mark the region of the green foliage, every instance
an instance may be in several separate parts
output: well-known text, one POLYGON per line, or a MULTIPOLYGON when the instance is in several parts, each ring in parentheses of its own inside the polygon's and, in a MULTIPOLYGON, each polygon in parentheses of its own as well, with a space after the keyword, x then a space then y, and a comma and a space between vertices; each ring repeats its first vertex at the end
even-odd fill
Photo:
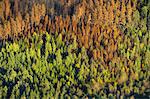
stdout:
POLYGON ((143 18, 146 18, 148 13, 148 6, 146 6, 142 7, 142 9, 141 14, 143 18))
POLYGON ((133 19, 134 27, 138 27, 138 25, 140 21, 140 14, 138 10, 136 10, 133 14, 133 19))
MULTIPOLYGON (((2 76, 1 83, 7 82, 4 84, 0 84, 1 92, 1 97, 8 97, 13 98, 20 97, 25 98, 23 97, 37 98, 41 97, 44 98, 53 97, 57 98, 62 97, 62 98, 67 97, 72 97, 75 92, 76 97, 83 97, 86 95, 97 97, 101 96, 103 98, 113 98, 117 96, 113 94, 105 95, 107 94, 103 90, 108 87, 107 84, 114 83, 114 85, 109 85, 109 91, 115 93, 117 89, 117 85, 124 84, 122 89, 119 90, 126 92, 120 95, 124 96, 124 94, 129 95, 131 91, 139 93, 140 89, 136 87, 135 89, 133 84, 128 87, 126 83, 130 78, 130 82, 135 83, 132 79, 134 78, 139 79, 143 77, 147 79, 149 76, 148 71, 140 73, 142 70, 141 65, 144 64, 143 69, 148 70, 149 66, 149 54, 150 50, 146 49, 145 56, 135 58, 134 67, 128 67, 135 72, 132 76, 128 78, 129 73, 124 69, 120 70, 120 68, 124 67, 122 62, 118 67, 113 66, 117 69, 115 70, 119 70, 122 72, 113 72, 109 69, 100 64, 92 59, 90 59, 87 53, 88 52, 83 46, 80 51, 75 44, 77 43, 75 40, 67 45, 63 45, 64 41, 61 40, 61 37, 56 37, 61 41, 58 43, 54 43, 57 42, 55 37, 47 33, 46 36, 46 42, 44 43, 41 35, 29 45, 24 42, 29 42, 21 39, 17 42, 6 42, 6 46, 1 48, 0 56, 0 67, 7 71, 3 73, 0 70, 0 78, 2 76), (8 91, 8 89, 11 85, 11 92, 8 91), (144 76, 137 76, 135 75, 140 74, 144 76), (83 90, 87 87, 87 91, 83 90), (68 94, 67 92, 71 92, 68 94)), ((119 50, 123 52, 122 57, 126 57, 127 60, 134 59, 135 55, 139 55, 144 49, 143 48, 145 44, 136 36, 134 39, 134 48, 128 48, 128 44, 127 42, 126 47, 121 44, 119 46, 119 50), (127 52, 124 51, 127 49, 127 52)), ((141 83, 144 81, 138 81, 141 83)), ((33 39, 32 37, 28 40, 33 39)), ((143 35, 142 33, 138 35, 143 35)))

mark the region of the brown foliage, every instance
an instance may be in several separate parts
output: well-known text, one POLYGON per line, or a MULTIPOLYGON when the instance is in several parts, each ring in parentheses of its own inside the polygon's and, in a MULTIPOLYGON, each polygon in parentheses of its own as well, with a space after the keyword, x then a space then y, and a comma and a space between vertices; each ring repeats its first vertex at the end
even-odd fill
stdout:
POLYGON ((0 18, 2 19, 2 23, 4 20, 4 3, 2 2, 0 2, 0 18))
POLYGON ((76 17, 79 19, 84 15, 85 11, 85 4, 84 3, 86 2, 83 2, 77 6, 76 9, 76 17))
POLYGON ((40 6, 39 4, 35 5, 34 5, 33 9, 34 13, 32 14, 34 14, 33 18, 35 19, 34 22, 36 25, 39 25, 40 21, 40 16, 41 12, 40 14, 40 8, 39 10, 40 6))
POLYGON ((127 6, 127 18, 129 23, 130 23, 132 19, 131 18, 132 14, 132 10, 131 1, 129 0, 127 6))
POLYGON ((17 32, 17 25, 15 20, 13 19, 15 18, 11 18, 10 20, 11 28, 11 33, 13 37, 16 37, 18 33, 17 32))
POLYGON ((44 4, 43 4, 41 5, 40 6, 39 11, 41 14, 41 16, 45 16, 46 12, 46 8, 44 4))
POLYGON ((93 51, 93 56, 94 60, 97 60, 97 52, 95 48, 93 51))
POLYGON ((8 17, 10 13, 10 4, 9 0, 4 0, 5 8, 5 19, 7 20, 8 17))
POLYGON ((84 40, 84 44, 85 48, 89 48, 89 44, 87 43, 89 43, 89 39, 88 35, 85 35, 84 40))
POLYGON ((44 19, 43 30, 46 31, 46 28, 48 24, 49 20, 49 18, 47 14, 44 19))
POLYGON ((76 34, 77 30, 77 21, 75 15, 74 17, 73 15, 72 20, 73 32, 75 32, 76 34))
POLYGON ((16 18, 16 21, 17 33, 20 33, 22 30, 22 25, 23 27, 22 22, 22 17, 20 13, 19 12, 16 18))
POLYGON ((100 59, 101 55, 100 50, 97 50, 97 58, 100 59))
MULTIPOLYGON (((26 5, 24 9, 26 13, 22 13, 20 12, 18 7, 19 3, 18 0, 15 0, 14 5, 15 14, 14 16, 10 9, 10 4, 9 0, 4 0, 4 5, 0 4, 0 17, 3 19, 1 20, 8 19, 8 16, 10 16, 10 21, 6 20, 7 23, 1 22, 5 25, 0 24, 0 37, 6 37, 9 35, 14 37, 19 35, 19 33, 24 34, 24 35, 31 32, 38 31, 45 31, 55 33, 55 32, 62 33, 64 38, 69 40, 73 39, 74 35, 77 37, 77 41, 80 48, 81 47, 83 46, 91 51, 95 60, 100 58, 106 58, 106 63, 108 62, 107 61, 112 59, 112 57, 115 57, 114 54, 117 50, 117 43, 119 43, 121 38, 123 34, 119 31, 122 31, 118 28, 120 24, 125 24, 127 20, 130 22, 132 21, 132 14, 136 7, 137 0, 135 0, 132 8, 131 1, 132 0, 93 0, 84 0, 77 3, 73 0, 67 0, 69 1, 63 0, 59 1, 60 7, 61 8, 66 8, 63 10, 58 8, 59 12, 65 12, 65 14, 57 13, 55 8, 49 8, 44 5, 46 4, 33 3, 31 8, 29 10, 28 7, 30 7, 26 5), (71 8, 73 8, 72 15, 70 14, 69 13, 71 8), (64 29, 67 34, 64 35, 63 31, 64 29), (94 50, 91 46, 95 46, 94 50), (99 50, 103 48, 103 50, 99 50), (5 27, 10 27, 8 28, 5 27)), ((30 1, 25 1, 28 2, 30 1)))
POLYGON ((3 27, 0 23, 0 39, 3 39, 3 36, 2 35, 4 31, 3 28, 3 27))
POLYGON ((18 13, 18 0, 14 0, 14 5, 15 15, 19 14, 18 13))

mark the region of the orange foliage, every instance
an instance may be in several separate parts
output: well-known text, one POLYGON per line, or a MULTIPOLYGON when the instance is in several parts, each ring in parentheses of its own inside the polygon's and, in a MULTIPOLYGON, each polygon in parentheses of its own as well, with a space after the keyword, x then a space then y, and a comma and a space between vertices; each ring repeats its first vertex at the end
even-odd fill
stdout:
POLYGON ((0 18, 2 19, 2 23, 4 20, 4 3, 2 2, 0 2, 0 18))
POLYGON ((79 20, 84 14, 85 12, 85 4, 84 3, 86 2, 83 2, 77 6, 76 11, 76 16, 79 20))
POLYGON ((88 45, 89 40, 88 35, 85 35, 84 39, 85 37, 84 42, 84 44, 85 48, 89 48, 89 43, 88 45))
POLYGON ((48 24, 49 20, 48 15, 46 15, 44 19, 43 30, 46 31, 46 28, 48 24))
POLYGON ((5 8, 5 19, 7 20, 8 17, 10 13, 10 5, 9 0, 4 0, 5 8))
POLYGON ((128 22, 130 23, 132 19, 131 18, 132 14, 132 10, 131 1, 129 0, 127 6, 127 14, 128 22))
POLYGON ((19 14, 18 13, 18 0, 14 0, 14 6, 15 10, 14 8, 15 12, 15 15, 19 14))
MULTIPOLYGON (((51 16, 49 16, 48 9, 47 10, 44 4, 42 4, 34 3, 31 9, 31 12, 25 14, 25 17, 21 17, 24 16, 18 10, 18 0, 15 1, 14 10, 16 14, 16 18, 12 18, 15 16, 11 15, 10 4, 9 0, 4 0, 4 5, 5 11, 3 11, 1 3, 0 6, 0 15, 1 19, 4 16, 6 20, 10 15, 10 22, 8 21, 4 26, 0 24, 0 38, 2 34, 6 37, 8 36, 6 35, 14 36, 18 36, 20 32, 25 34, 29 32, 33 32, 38 28, 43 31, 51 32, 53 33, 57 32, 62 33, 63 29, 64 31, 69 34, 63 34, 64 38, 71 39, 73 39, 74 35, 77 37, 77 41, 79 46, 81 47, 83 46, 88 49, 93 53, 93 57, 94 59, 98 59, 105 56, 106 60, 106 61, 113 58, 117 48, 117 43, 120 42, 117 38, 121 39, 122 34, 120 32, 121 30, 117 27, 121 24, 125 24, 127 19, 130 23, 132 20, 132 13, 133 11, 136 7, 137 0, 134 1, 133 6, 132 8, 131 4, 131 0, 96 0, 96 2, 92 0, 84 0, 79 3, 75 4, 75 1, 71 0, 68 0, 65 4, 64 2, 66 1, 62 0, 58 2, 61 3, 63 8, 65 8, 66 9, 62 12, 68 13, 70 9, 70 7, 74 7, 73 15, 65 14, 60 15, 56 15, 51 18, 51 16), (102 42, 104 43, 103 47, 104 47, 103 51, 99 50, 101 46, 100 43, 102 42), (89 46, 93 46, 96 47, 94 50, 89 46), (5 31, 5 35, 1 32, 5 31), (6 27, 11 27, 7 29, 6 27), (73 35, 72 37, 69 35, 73 35)), ((49 13, 53 15, 55 14, 55 8, 50 8, 53 9, 53 13, 49 13)))
POLYGON ((20 13, 19 12, 16 18, 16 21, 17 31, 19 34, 22 30, 22 17, 20 13))
POLYGON ((97 50, 97 58, 100 59, 101 55, 100 50, 97 50))
POLYGON ((94 60, 97 60, 97 52, 95 48, 93 51, 93 56, 94 60))
POLYGON ((16 21, 12 18, 10 19, 11 25, 11 33, 13 37, 16 37, 17 35, 17 28, 16 21))
POLYGON ((0 37, 2 37, 3 30, 3 26, 1 24, 0 26, 0 37))

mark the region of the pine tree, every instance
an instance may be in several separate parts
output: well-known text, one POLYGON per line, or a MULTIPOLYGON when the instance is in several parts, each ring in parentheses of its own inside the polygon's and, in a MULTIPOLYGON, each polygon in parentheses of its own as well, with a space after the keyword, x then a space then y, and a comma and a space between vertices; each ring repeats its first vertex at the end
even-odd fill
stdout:
POLYGON ((132 19, 131 20, 132 14, 132 10, 131 1, 129 0, 127 6, 127 18, 129 23, 131 23, 132 19))
POLYGON ((0 39, 4 39, 2 37, 2 33, 4 32, 3 28, 4 29, 2 25, 0 23, 0 39))
POLYGON ((67 33, 69 28, 70 22, 70 17, 71 16, 67 15, 65 21, 65 25, 67 33))
POLYGON ((93 56, 94 60, 97 60, 97 52, 95 48, 93 51, 93 56))
POLYGON ((99 21, 99 25, 103 25, 103 21, 104 17, 102 6, 99 6, 98 11, 98 16, 100 19, 99 21))
POLYGON ((133 0, 133 8, 132 6, 133 10, 134 12, 137 8, 136 9, 137 5, 137 1, 139 0, 133 0))
POLYGON ((35 20, 35 3, 32 7, 31 16, 31 23, 34 24, 35 20))
MULTIPOLYGON (((114 9, 112 5, 110 5, 109 10, 109 12, 110 24, 113 24, 114 18, 114 12, 113 11, 114 9)), ((113 1, 114 0, 112 0, 112 1, 113 1)))
POLYGON ((115 1, 113 0, 111 0, 111 5, 113 10, 114 9, 115 3, 115 1))
POLYGON ((101 56, 99 55, 101 55, 100 50, 97 50, 97 57, 99 60, 101 56))
POLYGON ((76 33, 77 31, 77 24, 76 17, 74 15, 72 18, 73 31, 74 32, 76 33))
POLYGON ((118 0, 116 0, 115 7, 116 13, 116 17, 120 18, 119 17, 121 12, 120 11, 120 1, 118 0))
POLYGON ((41 7, 40 12, 42 17, 43 16, 44 17, 46 13, 46 8, 44 4, 42 4, 41 7))
POLYGON ((118 37, 119 33, 118 28, 117 30, 116 24, 113 28, 114 31, 113 32, 114 39, 116 39, 118 37))
POLYGON ((109 55, 109 59, 110 61, 113 57, 113 52, 110 52, 109 55))
POLYGON ((104 15, 103 18, 104 16, 103 25, 106 26, 108 25, 108 12, 106 8, 106 3, 103 7, 103 13, 104 15))
POLYGON ((89 43, 88 45, 89 41, 89 38, 87 34, 86 34, 84 38, 84 44, 85 48, 89 48, 89 43))
MULTIPOLYGON (((30 29, 30 24, 29 26, 30 18, 30 17, 28 13, 26 13, 25 18, 23 22, 25 23, 23 23, 24 25, 24 31, 23 29, 24 33, 27 33, 28 29, 30 29)), ((31 18, 32 20, 32 15, 31 18)), ((32 21, 31 20, 31 22, 32 22, 32 21)))
POLYGON ((85 28, 86 34, 87 35, 91 34, 90 33, 90 26, 87 22, 86 28, 85 26, 86 30, 85 28))
POLYGON ((47 14, 44 19, 43 31, 44 30, 45 32, 49 21, 49 18, 47 14))
POLYGON ((3 24, 4 20, 4 2, 0 2, 0 24, 2 22, 3 24))
POLYGON ((7 19, 10 14, 10 4, 9 0, 4 0, 5 8, 5 17, 6 21, 7 19))
POLYGON ((96 36, 95 35, 97 27, 94 25, 92 28, 91 38, 94 39, 92 38, 96 36))
POLYGON ((10 21, 11 27, 11 32, 12 36, 16 37, 17 35, 17 27, 16 22, 13 17, 12 19, 11 17, 10 21))
POLYGON ((123 0, 121 6, 121 20, 123 23, 124 25, 126 20, 125 12, 126 14, 126 10, 125 1, 123 0))
POLYGON ((59 25, 58 27, 59 21, 59 20, 58 16, 55 16, 55 22, 56 30, 55 28, 56 32, 60 32, 58 31, 59 29, 59 25))
POLYGON ((86 34, 84 22, 83 17, 81 20, 82 25, 81 29, 82 27, 82 34, 85 35, 86 34))
POLYGON ((22 17, 20 13, 20 11, 16 17, 17 32, 20 33, 22 30, 22 17))
POLYGON ((52 25, 51 27, 52 22, 51 24, 51 19, 49 19, 48 26, 48 31, 46 32, 50 32, 51 29, 52 31, 52 25))
POLYGON ((60 23, 59 21, 60 32, 61 31, 62 31, 64 27, 64 24, 62 16, 59 16, 60 23))
POLYGON ((15 14, 17 17, 18 13, 18 0, 14 0, 14 8, 15 14))
POLYGON ((99 0, 100 4, 100 6, 103 6, 104 1, 103 0, 99 0))
POLYGON ((9 20, 7 23, 7 33, 6 31, 8 37, 9 34, 10 36, 11 30, 11 25, 9 20))
POLYGON ((79 20, 83 15, 85 12, 85 6, 82 2, 81 4, 77 6, 75 16, 76 14, 76 16, 79 20))
POLYGON ((40 12, 40 8, 41 8, 39 4, 37 4, 36 6, 35 4, 34 12, 35 10, 34 15, 35 13, 34 19, 35 17, 35 24, 36 26, 39 25, 40 21, 41 13, 40 12))
MULTIPOLYGON (((30 22, 30 18, 29 13, 26 13, 25 18, 25 22, 28 23, 30 22)), ((31 17, 33 17, 32 15, 31 17)))

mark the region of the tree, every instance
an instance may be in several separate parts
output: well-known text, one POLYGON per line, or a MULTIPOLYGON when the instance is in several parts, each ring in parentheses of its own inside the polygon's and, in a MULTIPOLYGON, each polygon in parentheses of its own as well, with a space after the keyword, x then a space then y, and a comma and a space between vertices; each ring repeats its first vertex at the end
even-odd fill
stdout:
POLYGON ((16 21, 17 31, 19 34, 22 30, 22 17, 20 13, 18 13, 16 17, 16 21))
MULTIPOLYGON (((112 5, 109 7, 109 12, 110 24, 113 24, 114 19, 114 15, 113 11, 114 9, 112 5)), ((113 1, 114 0, 112 0, 112 1, 113 1)))
POLYGON ((132 19, 133 17, 132 21, 133 19, 133 25, 136 27, 138 27, 138 25, 140 21, 140 14, 138 10, 134 11, 133 15, 132 19))
POLYGON ((113 10, 114 9, 115 3, 115 1, 113 0, 111 0, 111 5, 113 10))
POLYGON ((125 15, 126 11, 125 1, 124 0, 122 1, 121 14, 121 20, 123 23, 124 25, 126 21, 126 19, 125 15))
POLYGON ((95 48, 93 51, 93 56, 94 60, 97 60, 97 50, 95 48))
POLYGON ((35 25, 39 25, 40 21, 41 13, 39 12, 40 10, 40 5, 38 4, 34 6, 34 13, 35 25))
POLYGON ((44 17, 46 13, 46 8, 44 4, 42 4, 41 7, 40 12, 42 17, 43 16, 44 17))
POLYGON ((76 33, 77 31, 77 24, 76 17, 74 15, 72 18, 73 31, 74 32, 76 33))
POLYGON ((7 38, 8 36, 11 32, 11 30, 10 21, 9 21, 5 23, 4 26, 4 32, 1 34, 3 34, 3 38, 7 38))
POLYGON ((80 19, 83 15, 85 12, 85 5, 83 1, 82 3, 77 6, 76 9, 76 13, 75 14, 78 19, 80 19))
POLYGON ((17 17, 18 13, 18 0, 14 0, 14 8, 15 14, 17 17))
POLYGON ((84 37, 84 44, 85 48, 89 48, 89 43, 88 45, 89 41, 89 38, 87 33, 84 37))
POLYGON ((0 2, 0 24, 2 20, 3 23, 4 19, 4 2, 0 2))
POLYGON ((9 0, 4 0, 5 8, 5 17, 6 21, 7 19, 10 14, 10 4, 9 0))
POLYGON ((31 16, 31 24, 34 24, 35 20, 35 3, 32 7, 31 16))
POLYGON ((11 27, 11 32, 12 36, 15 36, 16 38, 17 34, 17 27, 16 22, 13 17, 12 19, 11 17, 10 21, 11 27))
POLYGON ((44 30, 45 32, 49 21, 49 18, 47 14, 44 19, 43 31, 44 30))
POLYGON ((132 10, 131 1, 129 0, 128 4, 127 5, 127 18, 129 23, 131 23, 132 19, 132 10))
POLYGON ((2 36, 3 31, 4 33, 3 27, 0 23, 0 39, 3 39, 1 38, 2 36))

